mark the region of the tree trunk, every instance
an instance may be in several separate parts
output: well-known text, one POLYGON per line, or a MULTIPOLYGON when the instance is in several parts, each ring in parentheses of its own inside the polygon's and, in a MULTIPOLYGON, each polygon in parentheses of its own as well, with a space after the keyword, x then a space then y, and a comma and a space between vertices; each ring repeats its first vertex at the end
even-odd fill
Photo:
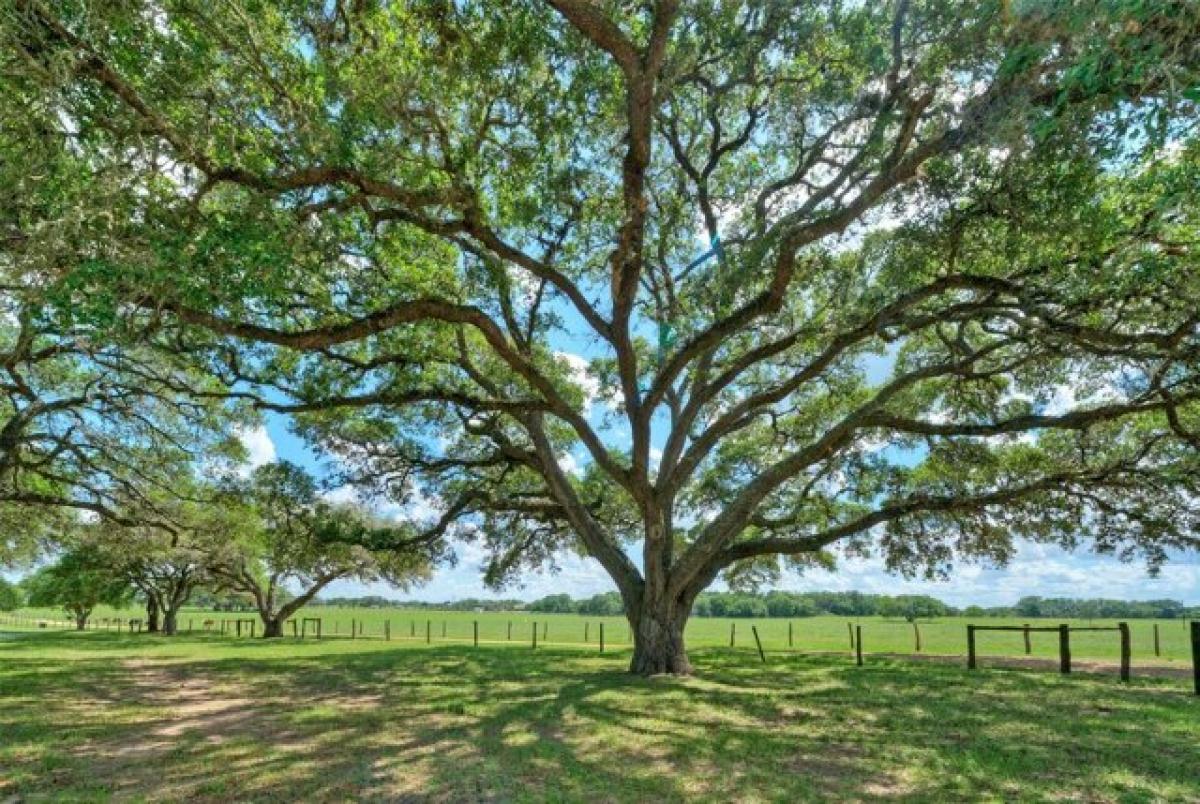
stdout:
POLYGON ((163 613, 162 631, 164 635, 172 636, 177 633, 177 611, 172 609, 166 609, 163 613))
POLYGON ((159 608, 156 602, 152 599, 147 601, 147 607, 146 630, 150 633, 154 633, 159 631, 159 608))
POLYGON ((264 623, 263 638, 277 638, 283 636, 283 617, 278 617, 270 618, 266 617, 262 617, 264 623))
POLYGON ((76 627, 78 631, 85 631, 88 620, 88 615, 84 615, 80 616, 78 614, 75 618, 76 622, 76 627))
POLYGON ((644 608, 630 619, 634 640, 634 652, 630 667, 630 672, 641 675, 669 674, 686 675, 691 673, 692 669, 685 650, 684 631, 690 610, 679 606, 664 605, 644 608))

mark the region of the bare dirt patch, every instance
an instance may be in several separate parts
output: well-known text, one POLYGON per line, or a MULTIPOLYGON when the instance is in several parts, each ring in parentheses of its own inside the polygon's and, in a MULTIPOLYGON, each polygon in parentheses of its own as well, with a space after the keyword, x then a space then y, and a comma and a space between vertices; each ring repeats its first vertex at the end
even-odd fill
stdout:
POLYGON ((268 704, 235 694, 187 664, 129 660, 122 663, 124 683, 118 688, 107 689, 94 714, 102 719, 104 706, 135 705, 140 716, 117 734, 83 742, 73 752, 86 762, 92 777, 111 781, 116 799, 129 797, 174 800, 191 797, 197 785, 205 784, 206 773, 182 772, 164 776, 160 770, 169 760, 181 769, 202 766, 208 751, 219 751, 229 740, 240 739, 300 752, 311 746, 269 713, 268 704))
POLYGON ((189 732, 196 732, 210 742, 220 742, 258 714, 254 702, 249 699, 225 694, 208 678, 179 666, 136 660, 124 662, 132 685, 129 691, 139 702, 153 706, 166 708, 166 719, 148 730, 149 738, 174 738, 189 732))

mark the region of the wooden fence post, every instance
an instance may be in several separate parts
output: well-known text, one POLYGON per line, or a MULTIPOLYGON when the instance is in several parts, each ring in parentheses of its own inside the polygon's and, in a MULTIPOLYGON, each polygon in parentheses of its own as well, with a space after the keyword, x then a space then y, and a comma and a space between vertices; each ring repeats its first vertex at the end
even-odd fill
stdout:
POLYGON ((730 642, 730 646, 732 649, 735 645, 736 623, 731 623, 730 642))
POLYGON ((912 623, 914 632, 915 642, 915 653, 921 653, 922 649, 921 637, 918 624, 914 618, 912 623))
POLYGON ((351 639, 356 639, 357 623, 356 619, 352 618, 351 623, 351 639))
POLYGON ((1200 697, 1200 621, 1192 621, 1190 628, 1191 644, 1193 663, 1194 686, 1196 695, 1200 697))
POLYGON ((1156 623, 1153 624, 1153 633, 1154 651, 1156 658, 1161 656, 1160 638, 1159 625, 1156 623))
POLYGON ((188 631, 190 634, 193 630, 193 619, 189 617, 188 624, 188 631))
POLYGON ((543 623, 543 627, 542 638, 544 643, 548 638, 548 621, 543 623))
POLYGON ((385 641, 390 641, 391 637, 390 620, 385 620, 384 625, 385 641))
POLYGON ((510 641, 512 640, 512 623, 510 619, 507 624, 507 640, 510 641))
POLYGON ((241 637, 242 624, 242 620, 239 618, 236 622, 236 636, 241 637))
POLYGON ((445 638, 447 635, 447 624, 445 620, 443 620, 442 625, 442 638, 445 638))
POLYGON ((765 654, 758 634, 756 625, 752 625, 752 631, 762 663, 766 664, 765 654))
POLYGON ((1131 647, 1130 630, 1128 622, 1119 622, 1118 627, 1120 632, 1121 648, 1121 657, 1120 676, 1122 682, 1130 682, 1131 647))
POLYGON ((794 648, 793 633, 793 624, 790 620, 788 623, 788 642, 789 648, 794 648))
POLYGON ((291 621, 291 625, 294 639, 297 636, 298 632, 297 630, 298 628, 296 620, 293 618, 291 621))
MULTIPOLYGON (((603 653, 604 651, 604 624, 602 621, 599 625, 599 644, 600 652, 603 653)), ((1198 687, 1198 694, 1200 694, 1200 687, 1198 687)), ((1197 682, 1200 684, 1200 681, 1197 682)))
POLYGON ((1060 672, 1064 674, 1069 674, 1071 670, 1070 637, 1070 630, 1068 624, 1059 624, 1060 662, 1060 672))
POLYGON ((479 642, 479 635, 478 620, 473 621, 474 642, 474 646, 478 648, 479 642))
POLYGON ((853 651, 855 648, 855 640, 853 627, 851 623, 848 621, 846 622, 849 635, 850 650, 853 651))
POLYGON ((535 620, 532 625, 532 647, 535 651, 537 647, 537 624, 535 620))
POLYGON ((974 625, 967 625, 968 670, 973 670, 977 669, 976 649, 976 634, 974 625))
POLYGON ((414 639, 416 635, 415 628, 415 620, 410 620, 410 637, 414 639))
POLYGON ((862 632, 861 625, 857 625, 855 631, 856 657, 858 667, 859 666, 863 666, 862 632))
POLYGON ((589 631, 590 623, 585 620, 584 642, 586 645, 589 641, 589 631))
POLYGON ((428 645, 431 641, 431 621, 427 620, 426 637, 426 641, 428 645))
POLYGON ((1025 622, 1023 634, 1025 654, 1030 656, 1031 652, 1031 642, 1030 625, 1025 622))

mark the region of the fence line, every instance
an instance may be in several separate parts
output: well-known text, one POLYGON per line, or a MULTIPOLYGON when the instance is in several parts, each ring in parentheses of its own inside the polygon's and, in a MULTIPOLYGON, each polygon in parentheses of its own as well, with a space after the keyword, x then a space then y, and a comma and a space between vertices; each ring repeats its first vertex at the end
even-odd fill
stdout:
MULTIPOLYGON (((967 669, 974 670, 978 668, 977 633, 983 631, 1022 633, 1026 655, 1031 654, 1031 633, 1058 633, 1060 672, 1065 675, 1072 672, 1071 633, 1114 632, 1119 635, 1120 679, 1127 682, 1131 679, 1132 643, 1129 622, 1120 622, 1113 626, 1074 626, 1064 623, 1053 626, 967 624, 967 669)), ((0 615, 0 624, 22 628, 76 630, 77 624, 71 620, 15 614, 0 615)), ((544 621, 533 620, 531 635, 531 647, 590 647, 590 623, 585 622, 584 643, 548 640, 549 623, 544 621)), ((480 636, 479 620, 472 620, 471 636, 449 636, 446 621, 442 620, 442 643, 470 643, 476 646, 510 644, 512 621, 507 621, 507 639, 491 639, 480 636)), ((89 630, 142 631, 143 622, 137 618, 93 617, 86 623, 89 630)), ((1195 691, 1200 696, 1200 620, 1190 623, 1190 644, 1195 691)), ((243 636, 245 625, 251 637, 257 634, 257 620, 253 618, 220 619, 220 633, 243 636)), ((846 621, 852 654, 858 666, 864 664, 863 626, 846 621)), ((364 622, 356 618, 351 621, 350 638, 380 639, 392 641, 391 620, 383 621, 381 635, 366 635, 364 622)), ((297 635, 297 618, 290 619, 292 635, 307 638, 311 625, 317 638, 323 638, 322 618, 300 618, 300 629, 297 635)), ((602 619, 599 623, 599 649, 632 647, 632 634, 628 633, 629 641, 614 643, 606 639, 605 624, 602 619)), ((762 662, 767 662, 766 651, 756 624, 751 624, 754 645, 762 662)), ((1159 623, 1152 623, 1154 656, 1162 656, 1159 623)), ((915 651, 920 654, 923 646, 919 625, 913 620, 912 625, 915 651)), ((788 653, 795 653, 793 624, 789 620, 787 631, 788 653)), ((433 644, 432 620, 427 618, 424 641, 433 644)), ((415 620, 411 622, 409 637, 398 636, 400 640, 417 640, 415 620)), ((736 648, 736 623, 730 623, 730 647, 736 648)), ((206 633, 217 622, 209 618, 203 622, 206 633)), ((192 630, 193 620, 188 618, 188 631, 192 630)))

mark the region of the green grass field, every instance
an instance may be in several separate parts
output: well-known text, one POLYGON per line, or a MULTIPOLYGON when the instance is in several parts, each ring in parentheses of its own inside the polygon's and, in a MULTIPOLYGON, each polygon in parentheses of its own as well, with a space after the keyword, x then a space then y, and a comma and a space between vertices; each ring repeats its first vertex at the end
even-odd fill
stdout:
POLYGON ((1111 676, 993 669, 969 673, 959 665, 874 657, 859 669, 844 656, 773 653, 765 666, 750 651, 715 647, 694 648, 695 677, 642 679, 625 674, 628 651, 595 652, 563 647, 533 651, 521 646, 353 640, 240 640, 208 634, 161 636, 10 629, 0 633, 0 801, 638 801, 982 800, 1200 801, 1200 703, 1178 679, 1139 678, 1124 686, 1111 676))
MULTIPOLYGON (((482 642, 508 642, 511 622, 511 642, 531 643, 533 622, 539 623, 538 642, 562 645, 598 644, 600 623, 604 622, 606 643, 615 646, 630 644, 629 625, 622 617, 603 618, 553 614, 448 612, 418 610, 309 607, 300 616, 321 617, 324 636, 349 637, 354 622, 366 638, 383 639, 387 620, 394 641, 417 640, 424 643, 428 625, 431 642, 471 642, 476 621, 482 642)), ((685 634, 691 647, 729 647, 731 627, 735 628, 735 646, 754 650, 753 625, 767 651, 789 650, 788 629, 793 628, 791 649, 802 652, 841 651, 850 650, 848 624, 862 625, 865 653, 914 653, 916 648, 913 625, 900 619, 825 617, 791 619, 757 619, 692 618, 685 634)), ((1180 620, 1130 620, 1133 665, 1190 665, 1190 641, 1187 622, 1180 620), (1154 655, 1153 625, 1159 627, 1160 657, 1154 655)), ((938 655, 966 655, 966 625, 1022 625, 1026 620, 995 618, 951 618, 918 622, 923 653, 938 655)), ((1079 659, 1119 660, 1119 639, 1116 632, 1082 632, 1071 635, 1072 654, 1079 659)), ((995 632, 979 634, 978 650, 981 655, 1024 656, 1024 642, 1021 633, 995 632)), ((258 618, 254 613, 216 613, 187 609, 180 618, 180 628, 202 630, 205 619, 258 618)), ((1050 659, 1058 656, 1058 636, 1054 633, 1031 634, 1032 656, 1050 659)), ((100 608, 92 618, 98 626, 109 617, 144 617, 144 612, 133 609, 118 612, 100 608)), ((51 609, 26 610, 15 613, 28 619, 64 620, 62 613, 51 609)), ((1117 621, 1101 620, 1066 621, 1073 626, 1115 626, 1117 621)), ((1028 620, 1035 627, 1057 626, 1059 620, 1028 620)))

